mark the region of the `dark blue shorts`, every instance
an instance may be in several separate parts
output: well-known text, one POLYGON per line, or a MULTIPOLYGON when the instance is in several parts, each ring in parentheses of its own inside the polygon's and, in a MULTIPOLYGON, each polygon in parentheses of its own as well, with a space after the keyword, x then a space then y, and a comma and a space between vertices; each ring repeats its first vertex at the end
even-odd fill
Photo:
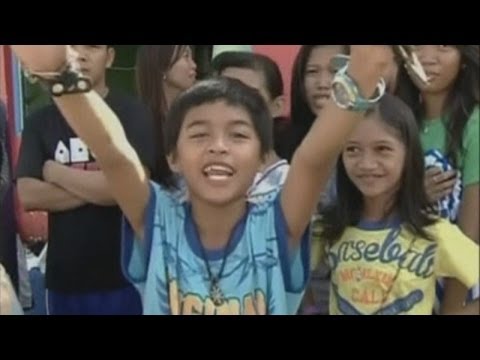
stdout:
POLYGON ((69 294, 47 290, 47 311, 48 315, 142 315, 142 305, 140 296, 138 292, 133 286, 130 285, 122 289, 82 294, 69 294))

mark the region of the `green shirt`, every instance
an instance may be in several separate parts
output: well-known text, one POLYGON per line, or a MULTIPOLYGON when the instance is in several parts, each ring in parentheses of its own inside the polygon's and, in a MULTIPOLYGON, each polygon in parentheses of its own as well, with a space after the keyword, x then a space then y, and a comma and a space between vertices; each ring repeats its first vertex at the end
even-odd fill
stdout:
MULTIPOLYGON (((461 151, 458 155, 458 168, 461 172, 463 185, 466 186, 479 183, 480 179, 480 168, 479 164, 480 150, 479 145, 480 129, 479 125, 480 121, 479 117, 480 115, 478 106, 476 106, 464 129, 462 147, 461 151)), ((446 126, 442 118, 423 121, 424 126, 421 132, 421 141, 424 152, 435 149, 446 155, 447 147, 446 126)))

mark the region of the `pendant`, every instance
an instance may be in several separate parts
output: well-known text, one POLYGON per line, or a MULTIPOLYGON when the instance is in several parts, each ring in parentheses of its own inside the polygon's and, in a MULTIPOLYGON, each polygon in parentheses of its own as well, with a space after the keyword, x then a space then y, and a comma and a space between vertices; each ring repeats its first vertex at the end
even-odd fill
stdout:
POLYGON ((223 293, 219 285, 219 281, 215 278, 211 280, 210 293, 210 297, 212 300, 215 306, 220 306, 224 304, 225 300, 224 294, 223 293))

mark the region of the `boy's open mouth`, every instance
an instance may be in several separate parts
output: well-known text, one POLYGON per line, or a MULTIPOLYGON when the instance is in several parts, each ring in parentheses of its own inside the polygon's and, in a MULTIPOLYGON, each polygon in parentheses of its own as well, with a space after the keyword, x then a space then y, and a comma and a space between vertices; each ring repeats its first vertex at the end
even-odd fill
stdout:
POLYGON ((212 180, 225 180, 233 176, 235 172, 231 167, 225 164, 211 164, 206 166, 205 166, 203 170, 203 174, 208 178, 212 180))

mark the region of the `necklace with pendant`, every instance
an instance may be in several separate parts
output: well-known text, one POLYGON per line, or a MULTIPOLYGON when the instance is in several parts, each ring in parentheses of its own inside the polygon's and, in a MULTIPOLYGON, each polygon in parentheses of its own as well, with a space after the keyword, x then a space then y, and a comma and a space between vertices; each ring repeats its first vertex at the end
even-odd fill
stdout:
POLYGON ((206 251, 203 245, 199 239, 200 247, 205 264, 208 275, 208 279, 210 284, 209 289, 209 295, 214 305, 218 307, 223 305, 226 301, 225 296, 220 286, 220 280, 222 279, 229 251, 230 244, 233 237, 232 235, 229 240, 224 250, 221 267, 217 275, 213 275, 212 272, 209 261, 207 257, 206 251))

